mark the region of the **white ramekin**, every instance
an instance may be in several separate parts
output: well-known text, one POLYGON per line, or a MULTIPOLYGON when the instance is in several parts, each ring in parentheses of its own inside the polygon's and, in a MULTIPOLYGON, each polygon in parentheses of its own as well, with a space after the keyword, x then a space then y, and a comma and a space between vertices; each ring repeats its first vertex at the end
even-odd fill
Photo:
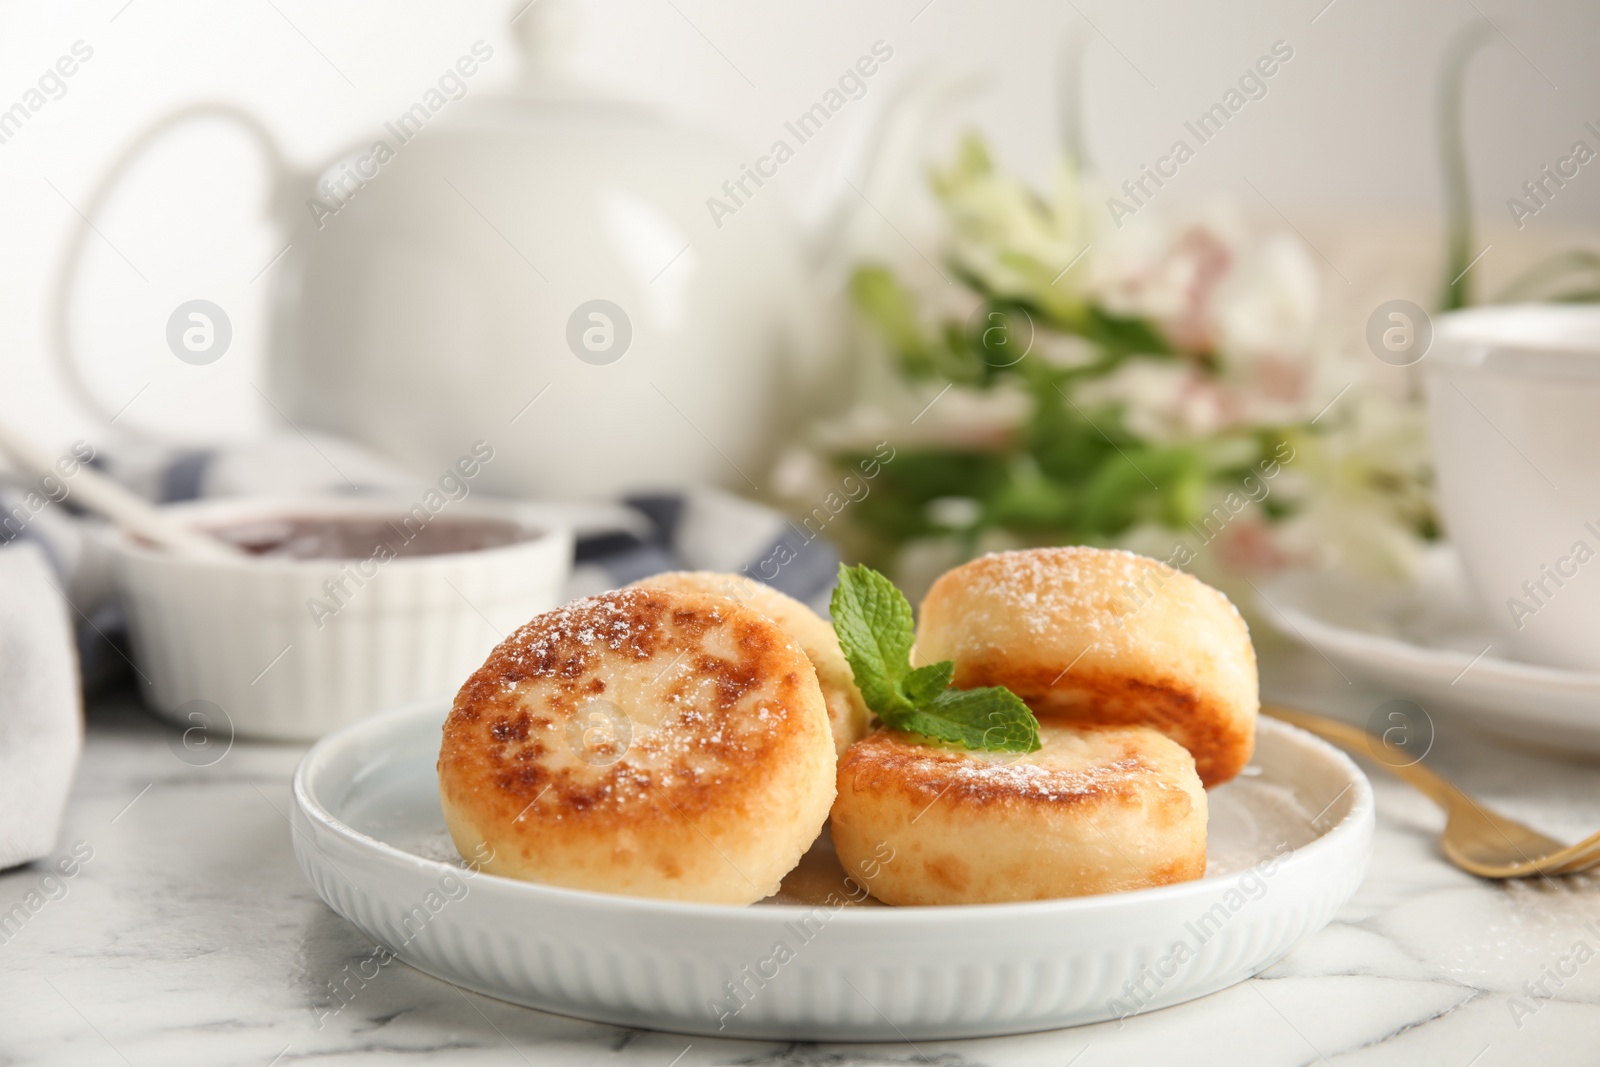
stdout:
MULTIPOLYGON (((535 615, 559 604, 572 560, 572 535, 514 504, 471 499, 451 503, 438 514, 442 521, 479 517, 511 519, 539 531, 526 541, 488 550, 397 558, 378 564, 347 560, 304 560, 245 557, 237 561, 181 558, 118 536, 112 541, 116 583, 126 610, 143 699, 161 715, 187 726, 212 721, 219 709, 238 736, 277 740, 312 740, 378 711, 420 700, 448 699, 503 637, 535 615), (332 616, 309 606, 314 599, 334 606, 323 583, 340 581, 345 589, 332 616)), ((389 499, 284 498, 205 501, 163 509, 186 523, 214 527, 269 516, 399 516, 415 502, 389 499)))

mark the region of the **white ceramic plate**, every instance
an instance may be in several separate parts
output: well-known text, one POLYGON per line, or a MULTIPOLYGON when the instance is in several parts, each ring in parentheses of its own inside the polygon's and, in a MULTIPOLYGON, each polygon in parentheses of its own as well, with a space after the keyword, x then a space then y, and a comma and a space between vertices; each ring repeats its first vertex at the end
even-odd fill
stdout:
POLYGON ((1430 712, 1440 708, 1455 712, 1482 729, 1535 747, 1600 754, 1600 673, 1574 671, 1520 662, 1502 657, 1508 646, 1473 598, 1454 551, 1445 547, 1432 553, 1416 585, 1381 584, 1338 572, 1294 572, 1261 584, 1259 612, 1282 633, 1315 649, 1346 673, 1361 676, 1410 697, 1430 712))
POLYGON ((1370 854, 1375 806, 1368 781, 1346 756, 1311 736, 1277 722, 1261 721, 1256 759, 1246 775, 1211 792, 1209 871, 1200 881, 1119 894, 1019 904, 906 908, 825 904, 830 885, 846 893, 825 835, 775 899, 747 908, 664 902, 555 888, 465 871, 447 837, 439 807, 435 766, 445 708, 420 706, 367 719, 321 741, 304 757, 294 779, 293 842, 302 870, 328 905, 417 969, 475 991, 539 1009, 618 1024, 711 1035, 828 1040, 907 1040, 998 1035, 1088 1023, 1180 1003, 1252 977, 1326 924, 1360 884, 1370 854))

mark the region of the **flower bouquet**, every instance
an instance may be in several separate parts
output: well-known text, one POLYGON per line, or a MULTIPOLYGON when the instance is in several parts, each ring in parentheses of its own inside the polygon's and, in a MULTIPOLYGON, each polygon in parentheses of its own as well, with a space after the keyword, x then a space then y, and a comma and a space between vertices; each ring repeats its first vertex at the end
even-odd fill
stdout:
POLYGON ((862 329, 862 371, 857 403, 842 417, 816 429, 807 447, 779 467, 784 494, 803 513, 819 492, 871 459, 874 474, 829 533, 849 532, 849 548, 915 590, 931 575, 980 551, 1039 544, 1122 545, 1201 572, 1246 574, 1330 553, 1386 569, 1404 568, 1420 542, 1435 535, 1424 432, 1416 403, 1367 378, 1367 360, 1351 359, 1323 318, 1318 267, 1300 241, 1283 235, 1256 236, 1224 210, 1164 223, 1147 211, 1125 226, 1102 210, 1094 182, 1063 162, 1048 193, 1038 193, 996 167, 981 139, 969 135, 950 162, 930 173, 946 246, 942 258, 901 268, 866 261, 855 268, 849 287, 862 329), (894 442, 887 462, 880 441, 894 442))

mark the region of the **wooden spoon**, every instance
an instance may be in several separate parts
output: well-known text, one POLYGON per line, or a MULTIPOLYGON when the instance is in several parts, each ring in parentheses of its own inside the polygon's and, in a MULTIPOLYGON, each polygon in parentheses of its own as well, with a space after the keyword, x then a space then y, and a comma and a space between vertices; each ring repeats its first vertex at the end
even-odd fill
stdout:
POLYGON ((184 556, 219 560, 243 558, 244 554, 226 542, 181 525, 116 482, 83 463, 70 476, 59 473, 50 455, 4 425, 0 425, 0 449, 26 470, 37 476, 52 476, 67 486, 68 498, 109 519, 125 532, 184 556))

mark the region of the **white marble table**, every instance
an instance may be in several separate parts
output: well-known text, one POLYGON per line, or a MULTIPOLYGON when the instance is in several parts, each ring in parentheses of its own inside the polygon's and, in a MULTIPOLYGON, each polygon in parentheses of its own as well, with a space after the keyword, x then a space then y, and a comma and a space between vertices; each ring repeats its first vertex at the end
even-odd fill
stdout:
MULTIPOLYGON (((122 696, 96 702, 58 854, 93 853, 70 877, 47 880, 39 865, 0 874, 0 914, 36 890, 43 902, 21 925, 0 931, 0 1064, 136 1065, 337 1063, 561 1064, 673 1067, 708 1065, 992 1064, 1090 1067, 1150 1063, 1295 1065, 1328 1061, 1432 1065, 1589 1064, 1600 1062, 1600 876, 1490 885, 1454 870, 1434 854, 1441 816, 1423 797, 1373 771, 1380 819, 1371 873, 1335 922, 1259 978, 1201 1000, 1117 1023, 1001 1039, 844 1046, 725 1041, 625 1029, 553 1016, 455 990, 398 962, 387 965, 338 1015, 318 1017, 334 976, 372 951, 364 937, 321 903, 295 867, 286 820, 288 783, 302 748, 240 742, 216 765, 195 768, 176 757, 169 743, 176 735, 122 696)), ((1600 827, 1600 769, 1541 758, 1468 732, 1439 714, 1434 764, 1503 810, 1557 836, 1576 837, 1600 827)), ((1278 651, 1264 686, 1271 696, 1363 721, 1386 695, 1345 682, 1313 660, 1278 651)))

